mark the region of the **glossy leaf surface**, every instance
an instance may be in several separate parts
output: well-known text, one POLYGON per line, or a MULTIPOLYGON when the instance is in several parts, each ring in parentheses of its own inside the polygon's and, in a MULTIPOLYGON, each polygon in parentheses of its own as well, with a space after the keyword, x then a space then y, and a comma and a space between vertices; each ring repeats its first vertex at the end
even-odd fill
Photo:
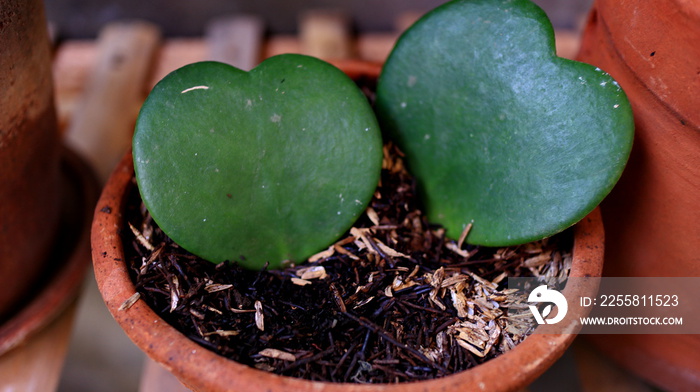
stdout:
POLYGON ((467 241, 474 244, 501 246, 524 243, 550 236, 574 224, 592 210, 609 192, 620 176, 628 158, 633 138, 633 117, 627 98, 616 82, 605 72, 590 65, 556 57, 553 29, 545 13, 528 0, 466 0, 447 3, 424 16, 400 38, 385 65, 378 86, 377 107, 380 123, 405 152, 410 169, 418 179, 428 217, 445 226, 450 237, 457 238, 467 224, 474 223, 467 241))
POLYGON ((352 80, 332 65, 310 57, 298 55, 282 55, 268 59, 248 73, 225 64, 212 62, 195 63, 176 70, 156 85, 142 107, 133 139, 133 151, 137 182, 144 202, 160 228, 182 247, 212 262, 235 260, 252 268, 260 268, 268 261, 273 269, 286 260, 301 261, 330 244, 347 230, 364 210, 376 187, 381 167, 382 141, 376 118, 366 98, 352 80))

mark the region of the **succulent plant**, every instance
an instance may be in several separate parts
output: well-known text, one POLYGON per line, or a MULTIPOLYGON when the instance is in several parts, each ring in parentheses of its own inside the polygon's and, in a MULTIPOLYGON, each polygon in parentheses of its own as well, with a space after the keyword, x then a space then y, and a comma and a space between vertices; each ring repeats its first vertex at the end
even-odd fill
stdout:
POLYGON ((250 268, 280 267, 285 259, 300 262, 330 244, 348 230, 365 209, 378 183, 382 156, 382 131, 404 151, 409 168, 417 180, 428 219, 444 226, 454 239, 469 230, 468 243, 492 246, 506 246, 538 240, 560 232, 583 218, 607 195, 621 175, 631 149, 634 128, 631 108, 623 91, 607 73, 590 65, 557 57, 553 29, 545 13, 529 0, 454 0, 426 14, 401 36, 384 66, 377 88, 376 114, 356 84, 333 65, 304 55, 280 55, 266 60, 249 72, 216 62, 195 63, 174 71, 156 85, 140 111, 132 144, 136 177, 144 203, 162 230, 182 247, 214 263, 232 259, 250 268))

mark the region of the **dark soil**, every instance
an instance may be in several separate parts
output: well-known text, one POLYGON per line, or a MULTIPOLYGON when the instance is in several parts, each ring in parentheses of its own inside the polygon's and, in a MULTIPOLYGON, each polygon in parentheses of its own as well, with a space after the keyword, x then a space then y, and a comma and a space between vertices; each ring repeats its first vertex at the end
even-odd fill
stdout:
POLYGON ((234 263, 211 264, 181 249, 159 230, 144 209, 135 186, 127 216, 132 229, 125 232, 128 260, 134 281, 141 296, 159 315, 191 339, 221 355, 253 367, 293 377, 336 382, 380 383, 412 381, 439 377, 470 368, 508 351, 528 335, 533 326, 508 317, 510 311, 522 309, 521 296, 513 295, 504 287, 506 276, 565 276, 570 268, 572 240, 569 232, 533 244, 501 249, 462 246, 444 237, 444 230, 427 222, 420 209, 414 181, 404 168, 398 151, 387 145, 381 182, 367 212, 344 238, 310 262, 280 270, 247 271, 234 263))

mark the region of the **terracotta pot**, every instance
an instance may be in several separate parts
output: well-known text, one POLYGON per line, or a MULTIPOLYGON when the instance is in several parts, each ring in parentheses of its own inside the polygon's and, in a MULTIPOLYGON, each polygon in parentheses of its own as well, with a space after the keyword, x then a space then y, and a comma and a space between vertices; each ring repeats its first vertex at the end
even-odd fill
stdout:
MULTIPOLYGON (((150 357, 176 376, 184 384, 196 391, 338 391, 461 391, 469 387, 492 391, 506 391, 517 390, 533 381, 558 359, 574 339, 575 335, 532 335, 511 351, 470 370, 432 381, 387 385, 338 384, 307 381, 278 375, 251 368, 220 356, 198 345, 169 325, 141 300, 126 310, 119 310, 120 306, 136 292, 128 273, 121 235, 124 225, 125 198, 133 184, 133 166, 131 154, 127 154, 111 176, 96 207, 92 231, 93 260, 98 286, 109 310, 131 339, 150 357)), ((601 276, 603 255, 603 230, 599 212, 597 209, 575 227, 575 246, 571 276, 601 276)), ((352 76, 376 79, 381 67, 362 62, 357 69, 352 62, 335 63, 352 76)), ((564 294, 573 298, 574 287, 567 287, 564 294)))
MULTIPOLYGON (((618 81, 628 95, 635 115, 636 137, 630 161, 620 181, 601 207, 607 232, 605 274, 609 276, 644 276, 649 277, 700 276, 700 150, 700 44, 700 3, 689 0, 597 0, 589 16, 578 59, 597 66, 609 73, 618 81)), ((700 390, 700 335, 617 335, 613 336, 591 336, 592 340, 619 362, 646 379, 666 388, 678 390, 700 390)))
POLYGON ((53 99, 53 91, 51 75, 51 55, 42 0, 0 0, 0 85, 0 185, 0 273, 0 322, 21 305, 22 298, 44 268, 54 241, 59 219, 61 194, 60 175, 60 150, 53 99))
MULTIPOLYGON (((97 199, 98 189, 97 181, 90 167, 77 155, 66 149, 62 149, 62 160, 59 166, 61 183, 66 191, 63 197, 59 199, 59 222, 60 228, 51 250, 51 254, 46 263, 42 263, 45 267, 23 307, 15 312, 10 318, 0 325, 0 357, 11 350, 16 349, 60 315, 76 298, 82 286, 89 264, 90 257, 89 238, 89 226, 92 219, 91 213, 97 199)), ((31 361, 30 357, 23 360, 31 361)))
MULTIPOLYGON (((52 82, 52 61, 42 0, 0 0, 0 109, 0 226, 0 372, 3 386, 28 390, 44 385, 45 373, 55 374, 60 368, 64 358, 56 358, 60 350, 48 350, 37 360, 37 355, 30 352, 19 353, 28 341, 61 315, 76 298, 89 265, 88 227, 91 220, 91 211, 97 198, 97 183, 90 168, 76 155, 61 146, 57 129, 52 82), (31 382, 26 382, 27 368, 42 365, 41 371, 31 375, 31 382), (8 367, 9 358, 20 363, 13 363, 14 369, 8 367), (44 355, 51 355, 55 361, 45 360, 44 355), (47 362, 55 369, 47 369, 47 362)), ((67 341, 68 336, 58 337, 67 341)))

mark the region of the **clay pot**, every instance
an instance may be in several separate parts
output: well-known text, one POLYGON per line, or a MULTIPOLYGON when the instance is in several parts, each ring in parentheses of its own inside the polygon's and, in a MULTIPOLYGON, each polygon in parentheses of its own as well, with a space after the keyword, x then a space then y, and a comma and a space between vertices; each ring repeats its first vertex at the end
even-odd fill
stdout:
MULTIPOLYGON (((128 153, 112 174, 96 207, 92 231, 93 260, 98 287, 109 310, 130 338, 150 357, 176 376, 182 383, 196 391, 320 391, 399 391, 403 392, 424 391, 461 391, 468 387, 492 391, 508 391, 517 390, 532 382, 559 358, 574 339, 575 335, 556 335, 538 334, 530 336, 513 350, 470 370, 432 381, 387 385, 336 384, 308 381, 276 375, 249 367, 215 354, 190 340, 164 321, 142 300, 125 310, 119 307, 136 292, 128 273, 121 234, 125 224, 123 216, 127 195, 134 184, 132 156, 128 153)), ((603 255, 603 230, 599 212, 597 209, 575 227, 575 246, 571 276, 601 276, 603 255)), ((357 69, 352 62, 337 62, 338 66, 351 76, 376 79, 381 68, 377 65, 361 63, 357 69)), ((573 299, 575 287, 567 287, 563 293, 573 299)))
POLYGON ((0 92, 0 191, 0 322, 20 306, 20 302, 45 266, 54 241, 59 219, 61 194, 60 173, 60 158, 61 148, 59 143, 53 99, 50 44, 43 12, 43 3, 39 0, 0 0, 0 7, 0 92))
MULTIPOLYGON (((635 115, 636 137, 629 163, 619 183, 601 206, 606 229, 606 250, 605 275, 659 277, 700 276, 700 141, 700 115, 698 93, 700 86, 700 3, 689 0, 649 0, 643 1, 597 0, 589 16, 578 58, 599 67, 612 75, 627 93, 635 115)), ((589 337, 612 357, 642 377, 662 387, 674 390, 700 390, 700 335, 618 335, 589 337)))
MULTIPOLYGON (((98 195, 97 181, 91 169, 81 157, 66 149, 61 149, 62 157, 59 167, 61 184, 65 190, 64 197, 58 199, 59 221, 60 229, 55 235, 54 245, 50 250, 51 256, 43 263, 45 267, 33 286, 31 293, 21 307, 0 325, 0 357, 11 350, 16 349, 59 316, 70 305, 74 302, 80 290, 88 269, 90 257, 89 226, 92 219, 91 213, 98 195)), ((32 359, 23 358, 28 362, 32 359)))
MULTIPOLYGON (((52 60, 42 0, 0 0, 0 109, 0 237, 0 370, 3 386, 27 390, 43 385, 47 374, 57 374, 63 361, 57 350, 48 350, 51 361, 30 352, 20 352, 27 342, 61 315, 77 297, 89 264, 88 226, 91 220, 90 212, 97 198, 97 183, 90 168, 76 155, 62 147, 57 129, 52 82, 52 60), (36 374, 28 374, 26 369, 42 365, 36 374), (18 362, 8 365, 9 359, 18 362)), ((63 329, 65 336, 56 336, 56 346, 68 340, 68 329, 63 329)), ((62 321, 73 314, 67 312, 62 321)))

